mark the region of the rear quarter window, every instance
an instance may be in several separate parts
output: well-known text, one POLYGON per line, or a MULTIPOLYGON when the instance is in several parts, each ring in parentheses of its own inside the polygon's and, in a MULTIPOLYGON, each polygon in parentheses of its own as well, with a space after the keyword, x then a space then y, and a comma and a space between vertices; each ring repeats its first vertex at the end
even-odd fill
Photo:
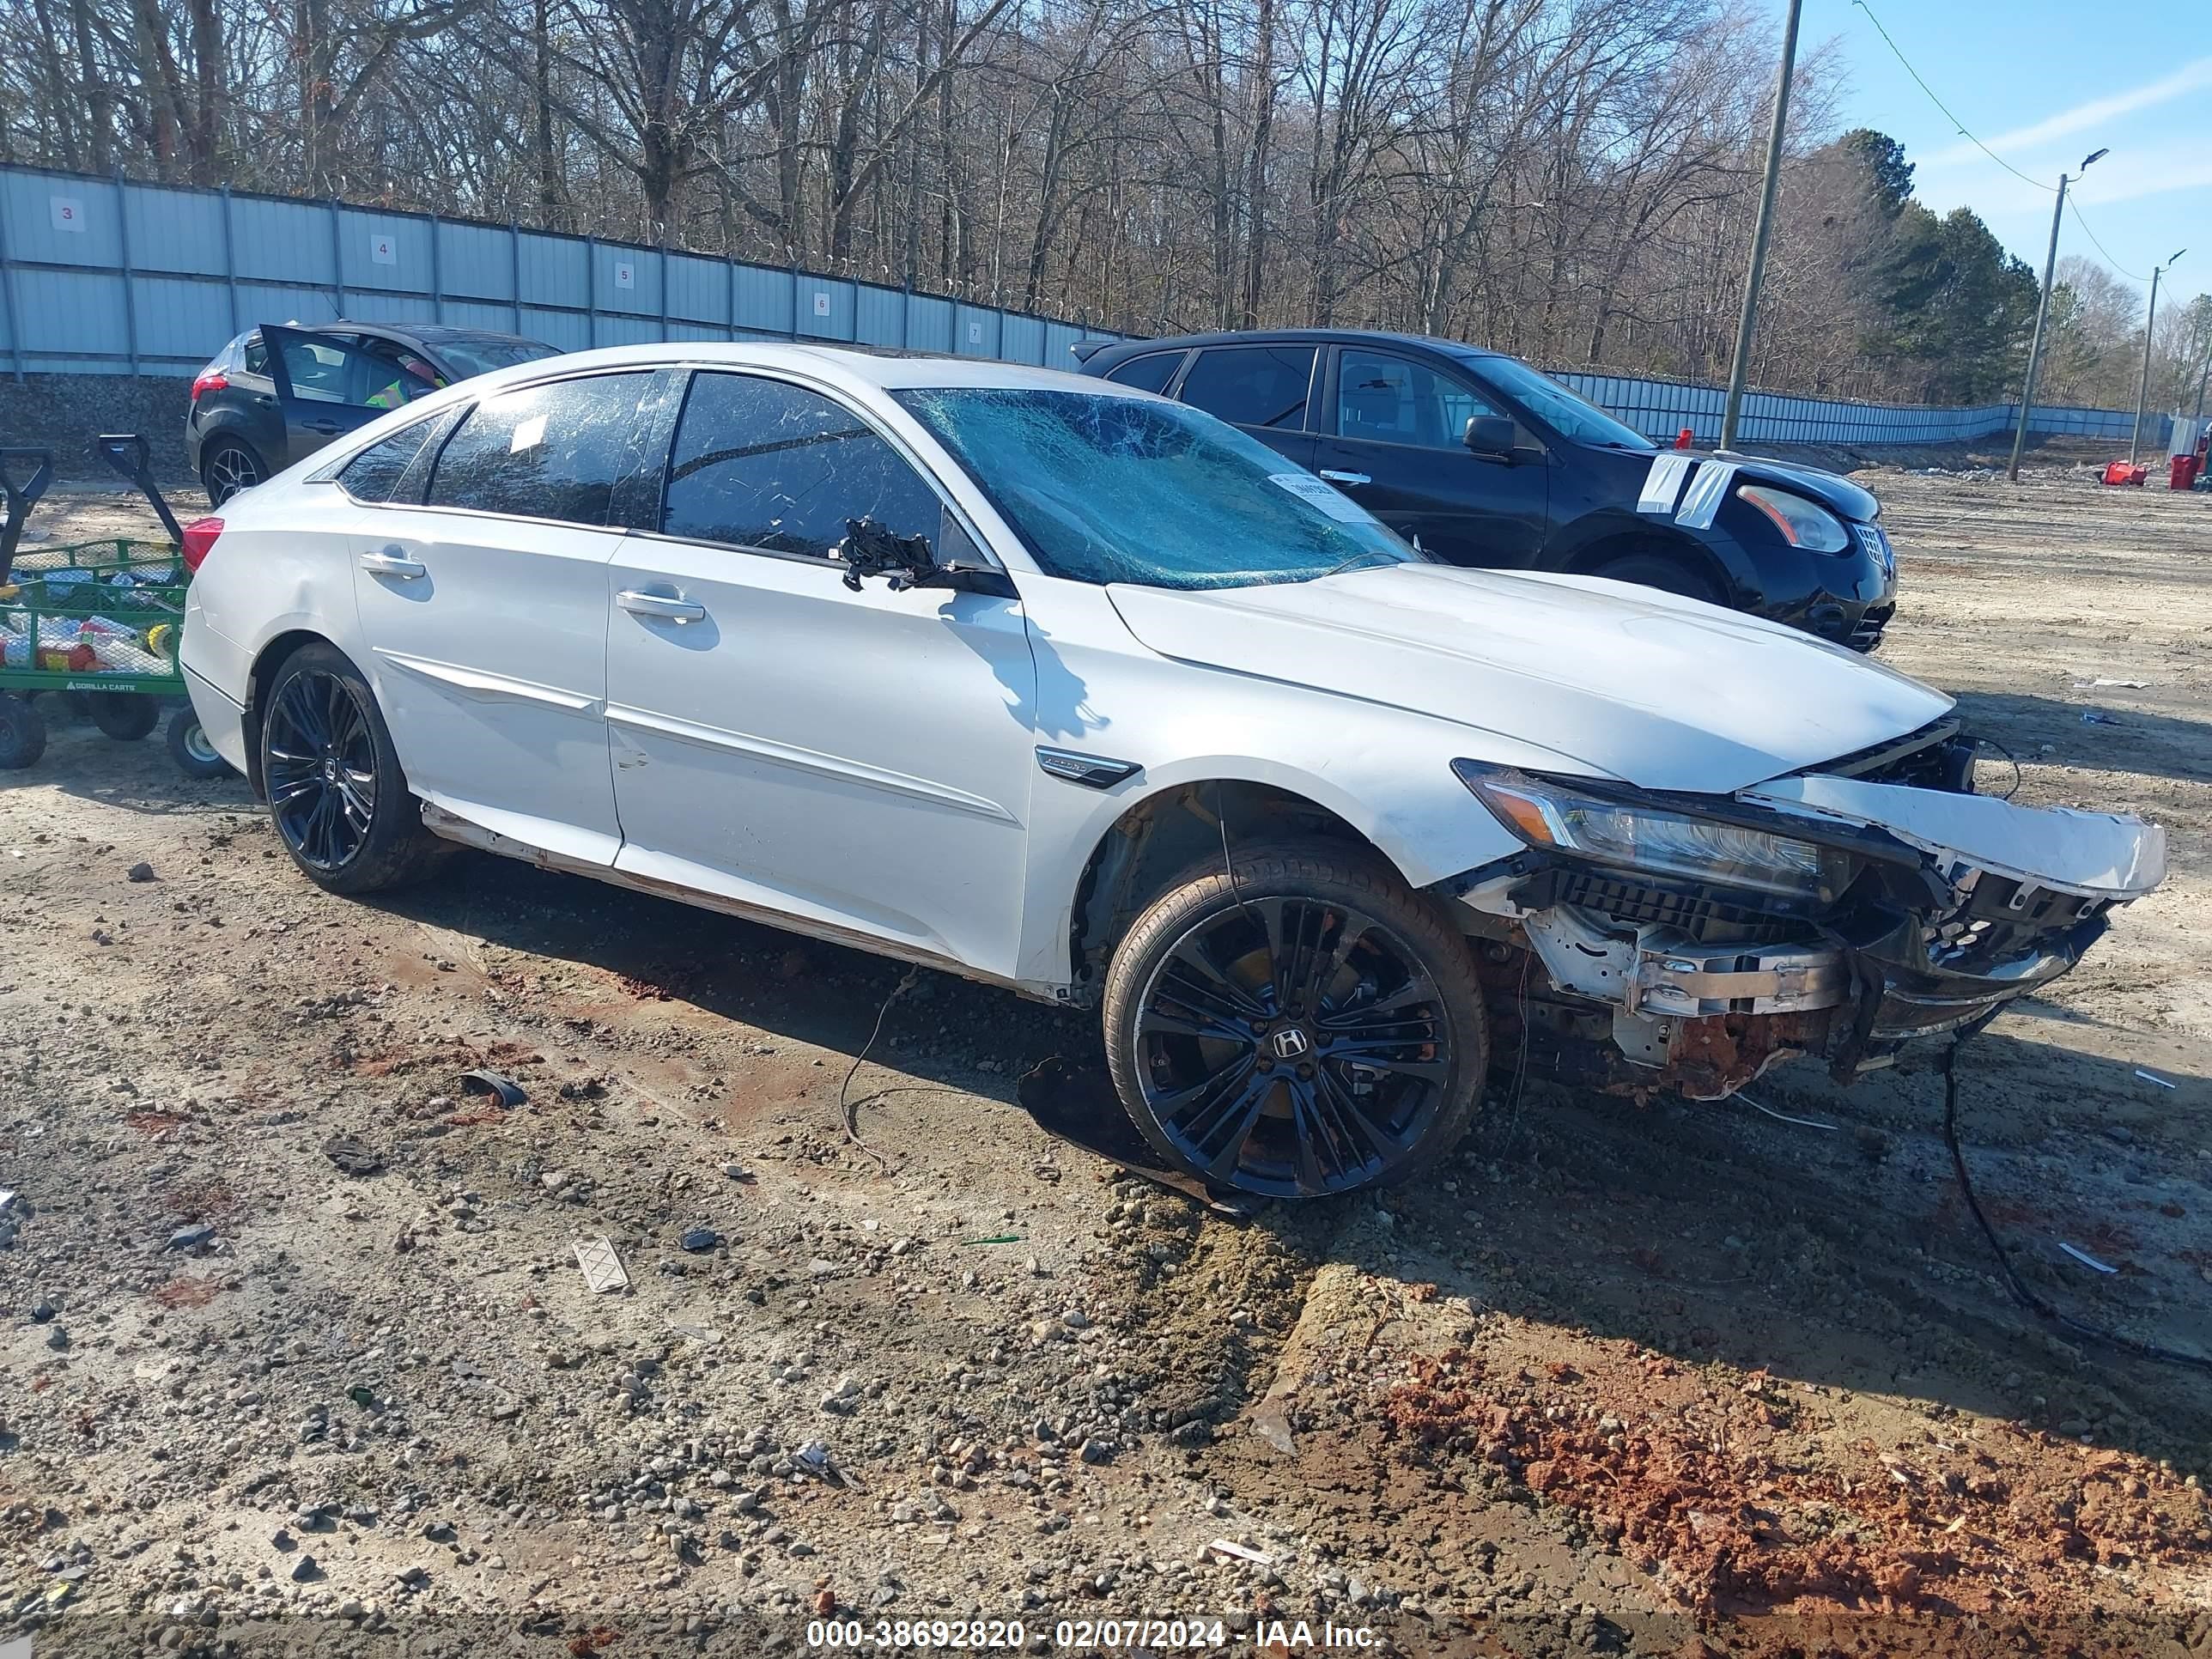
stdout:
POLYGON ((408 471, 441 422, 434 416, 420 421, 358 453, 337 474, 338 483, 351 498, 365 504, 388 503, 408 471))
POLYGON ((488 398, 470 411, 439 455, 427 497, 428 504, 595 526, 608 524, 614 489, 635 463, 640 406, 653 380, 649 371, 607 374, 529 386, 488 398))
POLYGON ((1182 350, 1169 350, 1137 356, 1112 368, 1102 377, 1115 384, 1154 392, 1163 392, 1187 354, 1182 350))

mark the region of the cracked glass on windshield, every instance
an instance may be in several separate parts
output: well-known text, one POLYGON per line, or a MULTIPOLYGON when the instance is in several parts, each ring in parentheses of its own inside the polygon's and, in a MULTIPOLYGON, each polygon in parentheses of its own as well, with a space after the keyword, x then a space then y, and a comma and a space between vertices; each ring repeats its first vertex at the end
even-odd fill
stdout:
POLYGON ((1421 556, 1347 498, 1253 439, 1201 411, 1150 399, 1091 392, 1025 388, 925 388, 893 394, 963 465, 1048 573, 1072 580, 1185 589, 1218 588, 1312 579, 1349 566, 1418 562, 1421 556))

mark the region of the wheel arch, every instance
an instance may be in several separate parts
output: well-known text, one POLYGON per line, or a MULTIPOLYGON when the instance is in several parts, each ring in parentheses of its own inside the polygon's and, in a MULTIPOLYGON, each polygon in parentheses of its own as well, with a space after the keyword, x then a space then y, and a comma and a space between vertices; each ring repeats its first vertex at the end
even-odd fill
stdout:
POLYGON ((1568 574, 1593 574, 1608 564, 1633 555, 1650 555, 1674 561, 1697 573, 1731 605, 1741 605, 1743 586, 1736 574, 1712 548, 1692 538, 1652 526, 1622 527, 1598 535, 1571 555, 1562 568, 1568 574))
POLYGON ((1085 860, 1071 900, 1066 944, 1073 1000, 1086 1005, 1097 998, 1111 954, 1139 914, 1177 875, 1209 857, 1221 860, 1224 849, 1296 836, 1328 841, 1365 850, 1395 870, 1389 854, 1344 816, 1312 797, 1281 785, 1249 779, 1206 777, 1166 784, 1131 802, 1099 835, 1085 860))
POLYGON ((283 665, 301 648, 311 643, 337 645, 324 634, 307 629, 291 629, 272 636, 256 653, 247 676, 242 719, 248 782, 256 799, 266 799, 260 757, 260 737, 268 691, 283 665))

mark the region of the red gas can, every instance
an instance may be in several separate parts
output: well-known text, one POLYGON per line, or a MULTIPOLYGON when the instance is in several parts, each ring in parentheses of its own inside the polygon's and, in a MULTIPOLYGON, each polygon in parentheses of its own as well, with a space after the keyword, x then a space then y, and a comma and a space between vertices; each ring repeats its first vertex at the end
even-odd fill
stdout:
POLYGON ((2198 458, 2191 452, 2171 457, 2169 483, 2170 490, 2188 491, 2193 488, 2199 466, 2198 458))

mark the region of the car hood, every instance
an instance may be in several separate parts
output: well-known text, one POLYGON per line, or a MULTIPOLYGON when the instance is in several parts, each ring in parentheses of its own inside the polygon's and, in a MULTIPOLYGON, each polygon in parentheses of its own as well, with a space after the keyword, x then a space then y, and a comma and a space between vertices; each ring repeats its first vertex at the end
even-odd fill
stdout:
POLYGON ((1880 513, 1880 504, 1875 495, 1848 479, 1826 470, 1735 452, 1719 452, 1717 458, 1735 464, 1741 477, 1747 480, 1766 479, 1809 496, 1850 521, 1873 522, 1880 513))
POLYGON ((1598 775, 1651 788, 1723 793, 1850 753, 1923 726, 1952 706, 1946 696, 1850 653, 1784 628, 1710 605, 1601 578, 1481 571, 1431 564, 1405 564, 1310 580, 1196 592, 1115 585, 1107 592, 1127 626, 1145 647, 1172 659, 1411 710, 1468 726, 1466 757, 1489 761, 1480 733, 1545 748, 1598 775))

